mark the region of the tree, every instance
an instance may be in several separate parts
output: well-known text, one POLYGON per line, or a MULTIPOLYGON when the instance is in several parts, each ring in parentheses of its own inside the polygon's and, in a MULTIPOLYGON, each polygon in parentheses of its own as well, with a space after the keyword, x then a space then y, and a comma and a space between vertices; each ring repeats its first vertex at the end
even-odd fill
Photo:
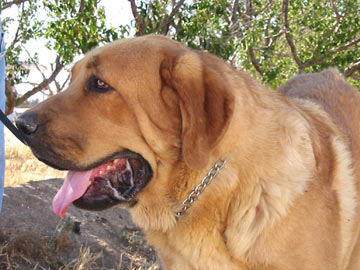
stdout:
MULTIPOLYGON (((134 16, 134 20, 115 28, 107 28, 105 24, 105 12, 99 0, 53 0, 49 1, 23 0, 5 1, 1 0, 1 10, 9 8, 14 5, 19 6, 19 26, 13 42, 8 48, 7 60, 9 77, 13 86, 27 78, 28 70, 25 65, 17 60, 20 53, 24 51, 29 40, 43 36, 47 39, 47 47, 57 52, 58 56, 52 67, 52 73, 22 96, 16 97, 16 104, 21 104, 33 94, 46 88, 52 82, 56 82, 56 91, 61 91, 67 83, 61 84, 56 80, 58 73, 71 63, 76 55, 84 53, 96 46, 116 39, 129 36, 131 32, 138 36, 153 33, 167 35, 193 48, 206 50, 223 58, 236 67, 240 67, 250 72, 264 82, 274 88, 285 82, 288 78, 298 73, 319 71, 331 66, 336 66, 350 82, 359 87, 360 81, 360 2, 344 0, 311 0, 307 1, 299 0, 235 0, 231 1, 219 0, 195 0, 191 1, 179 0, 129 0, 129 10, 134 16), (45 21, 38 19, 36 15, 40 10, 46 13, 49 19, 45 21)), ((29 54, 26 64, 39 65, 37 56, 29 54)), ((5 17, 4 30, 9 22, 5 17)))
MULTIPOLYGON (((60 84, 56 79, 59 74, 65 67, 71 63, 76 55, 85 53, 100 44, 112 41, 118 39, 120 31, 116 31, 105 27, 105 16, 103 8, 99 7, 96 0, 80 0, 82 1, 68 0, 64 1, 58 0, 45 1, 25 0, 16 0, 11 2, 1 1, 1 10, 4 10, 14 5, 18 6, 19 14, 17 19, 18 23, 17 29, 13 41, 8 46, 6 55, 7 71, 7 96, 12 97, 8 100, 7 113, 11 112, 13 107, 8 104, 20 105, 29 98, 40 91, 47 91, 50 95, 54 93, 49 87, 50 83, 54 82, 56 87, 56 92, 62 91, 67 82, 60 84), (30 53, 27 49, 27 45, 29 41, 40 38, 45 37, 47 41, 43 46, 57 52, 57 57, 51 65, 51 75, 45 76, 38 59, 38 55, 30 53), (31 88, 21 96, 11 95, 16 84, 27 82, 29 71, 29 65, 34 67, 43 75, 43 80, 35 85, 29 82, 31 88), (19 54, 25 51, 28 56, 27 61, 19 62, 19 54), (41 19, 38 17, 40 10, 46 14, 47 20, 41 19)), ((8 26, 12 19, 8 18, 3 18, 4 31, 8 30, 8 26)))
POLYGON ((360 86, 360 1, 335 0, 324 1, 318 0, 284 0, 280 1, 268 0, 235 0, 231 2, 223 0, 166 1, 142 1, 137 4, 135 0, 130 0, 136 24, 137 35, 152 33, 166 34, 192 47, 209 51, 227 60, 235 66, 244 68, 269 85, 276 87, 283 83, 290 77, 297 73, 320 71, 331 66, 336 66, 355 86, 360 86))

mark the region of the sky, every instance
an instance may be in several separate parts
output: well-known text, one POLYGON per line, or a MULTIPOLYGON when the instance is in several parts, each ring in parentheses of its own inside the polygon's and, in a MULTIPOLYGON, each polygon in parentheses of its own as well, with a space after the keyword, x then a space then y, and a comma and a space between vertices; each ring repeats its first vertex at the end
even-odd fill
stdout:
MULTIPOLYGON (((111 26, 116 27, 122 24, 128 24, 133 18, 131 13, 130 2, 127 0, 120 0, 116 1, 112 0, 101 0, 99 5, 103 6, 104 8, 107 20, 106 21, 107 26, 111 26)), ((45 75, 48 76, 51 74, 50 63, 54 63, 56 58, 56 53, 47 49, 45 46, 45 39, 32 40, 27 44, 26 48, 29 52, 33 53, 37 52, 39 56, 39 62, 45 75)), ((34 67, 30 69, 29 82, 36 83, 40 83, 43 79, 42 75, 34 67)), ((9 17, 12 18, 17 18, 18 9, 15 4, 12 7, 2 11, 1 18, 9 17)), ((12 42, 17 27, 17 23, 10 26, 10 33, 5 36, 5 43, 8 44, 12 42)), ((26 91, 31 90, 32 86, 28 84, 16 85, 16 90, 21 94, 25 93, 26 91)), ((68 72, 64 71, 59 74, 60 81, 65 81, 68 72)), ((34 99, 44 100, 46 96, 40 93, 31 98, 34 99)), ((28 58, 27 54, 24 52, 19 60, 28 58)), ((41 13, 38 15, 46 20, 46 15, 41 13)), ((80 55, 75 61, 81 59, 80 55)), ((52 88, 56 89, 53 85, 52 88)))

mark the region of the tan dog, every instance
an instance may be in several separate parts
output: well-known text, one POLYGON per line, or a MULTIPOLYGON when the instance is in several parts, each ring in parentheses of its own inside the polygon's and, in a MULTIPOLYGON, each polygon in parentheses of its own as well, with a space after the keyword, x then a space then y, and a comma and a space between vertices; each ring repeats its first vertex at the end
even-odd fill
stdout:
POLYGON ((17 121, 35 155, 41 160, 57 168, 71 170, 53 203, 54 211, 62 217, 71 203, 86 209, 100 210, 117 205, 128 206, 135 223, 142 228, 149 242, 157 248, 165 268, 173 270, 200 269, 307 269, 360 269, 359 219, 360 137, 360 94, 342 79, 337 70, 329 70, 319 74, 297 76, 280 89, 284 95, 269 90, 244 73, 233 69, 223 61, 209 54, 193 50, 161 36, 148 36, 118 41, 92 51, 73 66, 71 82, 67 90, 49 99, 22 115, 17 121), (182 203, 198 185, 198 195, 191 195, 197 201, 182 203), (213 177, 204 177, 210 172, 213 177))

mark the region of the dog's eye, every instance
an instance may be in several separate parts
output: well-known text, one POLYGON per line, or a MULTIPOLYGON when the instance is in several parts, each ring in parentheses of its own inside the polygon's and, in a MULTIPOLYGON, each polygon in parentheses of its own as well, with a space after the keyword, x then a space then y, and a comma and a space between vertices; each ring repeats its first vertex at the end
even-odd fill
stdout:
POLYGON ((94 76, 90 78, 88 82, 87 90, 96 92, 100 92, 101 93, 106 92, 113 89, 109 84, 102 80, 94 76))
POLYGON ((101 89, 105 89, 109 88, 109 85, 103 81, 99 79, 96 80, 97 87, 101 89))

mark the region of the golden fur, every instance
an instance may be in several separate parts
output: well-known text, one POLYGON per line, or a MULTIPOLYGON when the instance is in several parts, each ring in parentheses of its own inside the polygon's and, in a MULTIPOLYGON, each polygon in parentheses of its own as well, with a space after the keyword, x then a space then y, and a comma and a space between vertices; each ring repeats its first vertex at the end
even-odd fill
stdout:
POLYGON ((279 92, 271 91, 243 72, 235 70, 223 61, 209 54, 192 50, 178 43, 161 36, 147 36, 118 41, 92 51, 74 66, 68 90, 46 101, 30 111, 47 124, 42 143, 51 147, 60 162, 70 161, 78 167, 85 167, 116 151, 129 149, 142 155, 150 164, 154 173, 152 180, 136 197, 137 204, 129 208, 134 221, 144 232, 149 242, 155 246, 166 269, 176 270, 199 269, 285 269, 360 269, 359 219, 360 135, 360 94, 341 77, 336 69, 330 69, 321 73, 296 76, 284 85, 279 92), (226 158, 227 162, 224 168, 187 212, 177 219, 175 213, 181 209, 181 203, 219 158, 226 158), (110 93, 96 93, 85 91, 89 74, 94 74, 117 90, 110 93))

